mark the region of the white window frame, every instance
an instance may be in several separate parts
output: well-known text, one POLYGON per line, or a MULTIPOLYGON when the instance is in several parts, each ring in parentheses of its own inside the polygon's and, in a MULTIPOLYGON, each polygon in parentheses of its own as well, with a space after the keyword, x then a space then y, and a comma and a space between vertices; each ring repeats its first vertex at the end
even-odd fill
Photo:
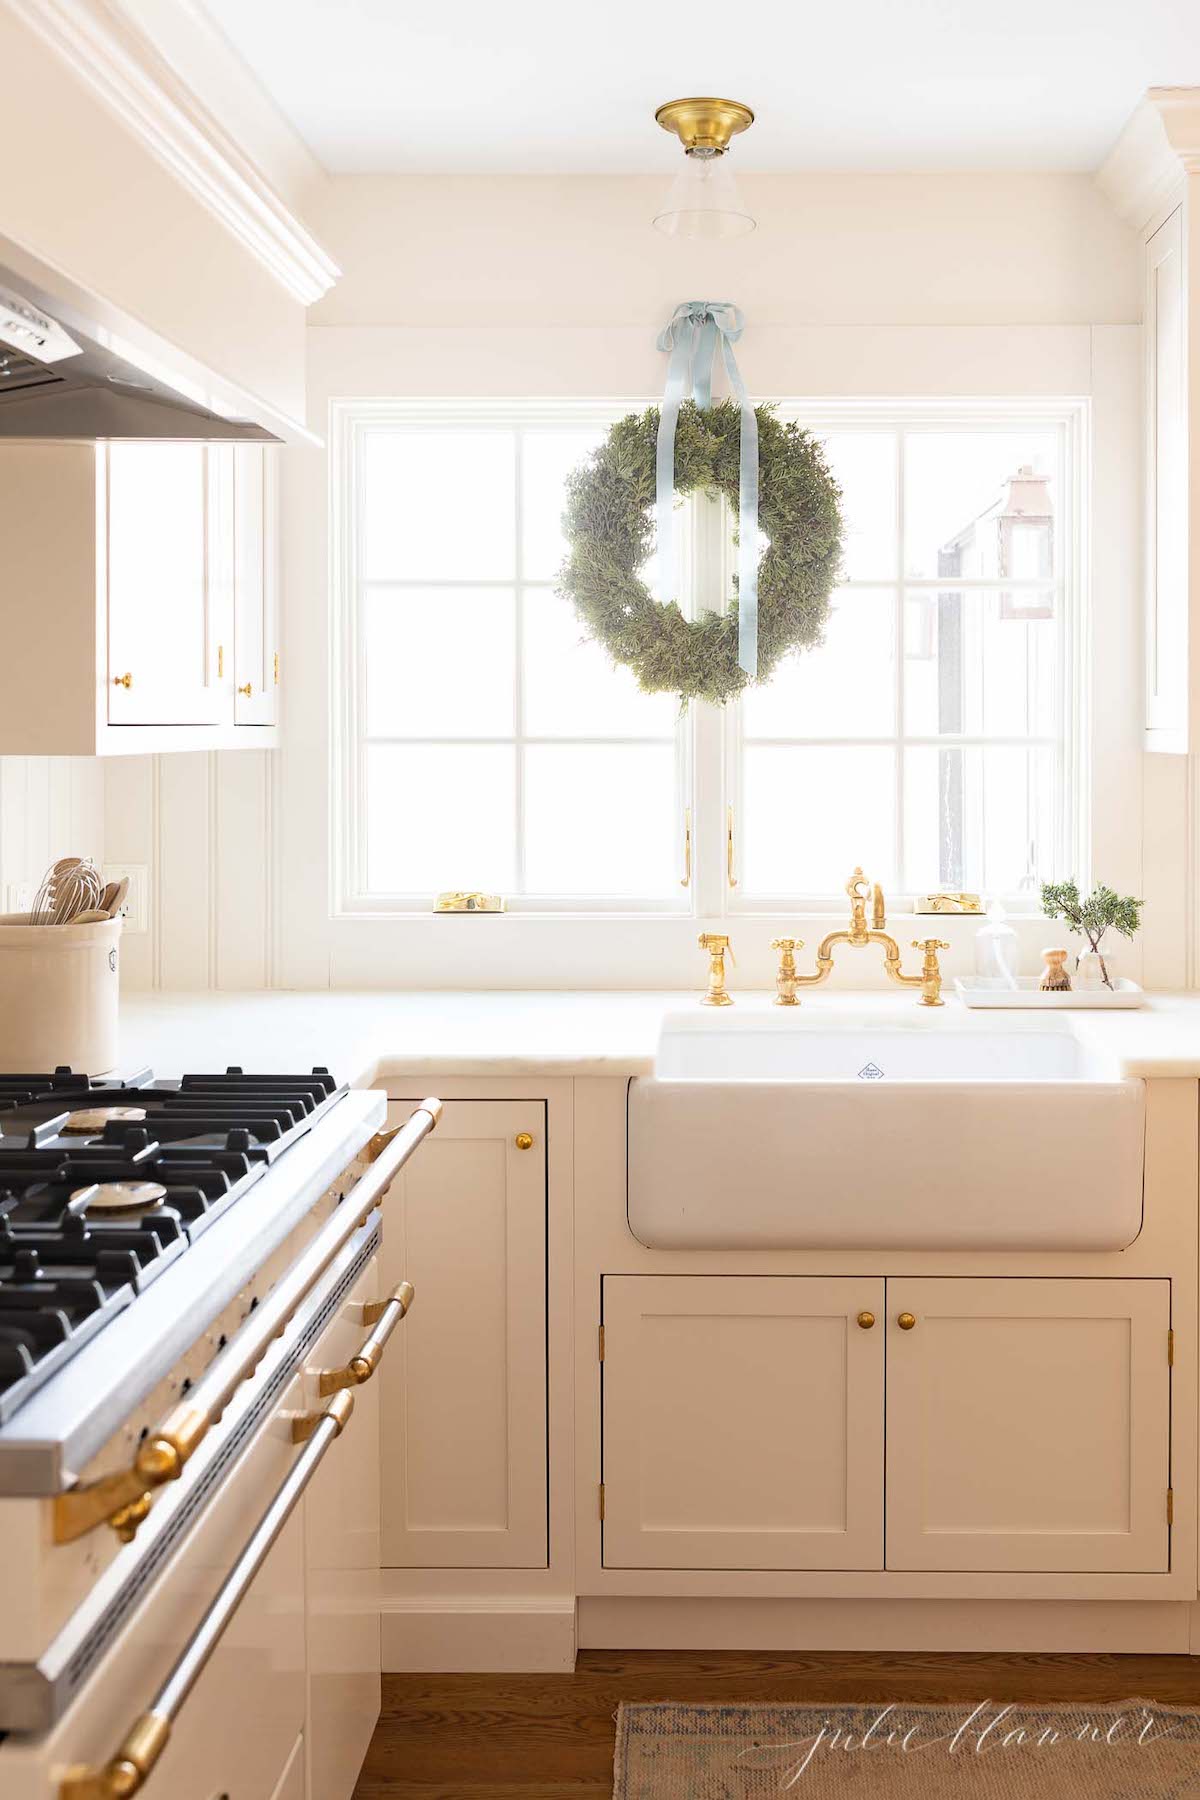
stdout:
MULTIPOLYGON (((892 574, 842 583, 843 591, 893 590, 896 702, 894 730, 881 736, 793 740, 836 750, 864 744, 895 748, 897 867, 903 867, 904 823, 904 748, 1021 747, 1041 740, 964 734, 921 737, 903 732, 904 704, 903 607, 906 594, 1055 588, 1061 594, 1059 682, 1059 766, 1057 840, 1067 870, 1089 870, 1088 639, 1084 592, 1090 409, 1087 399, 1035 399, 968 401, 828 402, 793 400, 779 402, 780 415, 814 431, 891 430, 906 437, 953 430, 1001 434, 1019 426, 1056 434, 1055 490, 1060 502, 1055 521, 1059 565, 1049 578, 906 576, 904 568, 904 457, 897 456, 896 565, 892 574)), ((740 882, 728 888, 722 909, 727 916, 830 911, 831 895, 809 891, 745 894, 740 882)), ((743 737, 741 705, 728 707, 723 734, 724 806, 733 823, 733 861, 737 872, 743 737)), ((1011 910, 1038 914, 1039 895, 1026 891, 1003 896, 1011 910)), ((887 897, 901 909, 910 906, 917 891, 904 888, 887 897)), ((803 830, 802 802, 798 800, 796 817, 783 828, 803 830)), ((833 911, 843 910, 839 895, 833 911)))
MULTIPOLYGON (((367 893, 365 874, 365 760, 360 708, 365 685, 363 636, 359 616, 362 493, 355 479, 365 433, 390 427, 560 428, 607 421, 658 403, 654 395, 614 400, 333 400, 330 404, 330 630, 332 842, 330 916, 392 919, 429 915, 433 895, 367 893)), ((777 402, 781 415, 814 430, 1003 431, 1019 426, 1054 431, 1059 439, 1056 535, 1062 567, 1052 579, 1063 596, 1063 646, 1060 670, 1063 759, 1059 835, 1065 861, 1083 882, 1090 878, 1088 677, 1090 650, 1086 558, 1091 404, 1086 398, 1032 398, 887 401, 788 398, 777 402)), ((509 911, 551 917, 619 916, 676 919, 790 915, 841 916, 845 897, 830 893, 744 894, 737 867, 742 725, 739 705, 717 708, 700 702, 681 717, 677 738, 679 895, 657 899, 610 896, 512 896, 509 911), (683 884, 685 821, 691 816, 691 880, 683 884)), ((847 586, 895 586, 898 611, 905 592, 997 588, 996 579, 932 577, 919 581, 903 577, 903 490, 900 489, 896 576, 847 586)), ((680 592, 689 593, 697 556, 711 557, 722 538, 714 509, 694 509, 681 554, 680 592)), ((780 829, 803 830, 803 807, 799 798, 794 818, 780 822, 780 829)), ((1037 914, 1036 895, 1012 896, 1021 910, 1037 914)), ((1045 581, 1004 578, 1004 588, 1047 586, 1045 581)), ((887 896, 896 911, 911 906, 911 893, 887 896)), ((902 637, 897 636, 897 684, 903 681, 902 637)), ((941 747, 975 741, 956 737, 931 740, 941 747)), ((726 543, 725 592, 733 560, 726 543)), ((897 742, 901 714, 894 733, 876 742, 897 742)))

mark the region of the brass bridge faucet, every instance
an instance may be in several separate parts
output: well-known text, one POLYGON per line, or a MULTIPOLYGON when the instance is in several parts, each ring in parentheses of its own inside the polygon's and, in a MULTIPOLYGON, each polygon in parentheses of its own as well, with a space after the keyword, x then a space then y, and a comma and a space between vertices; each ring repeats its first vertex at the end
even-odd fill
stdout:
POLYGON ((857 948, 876 943, 883 945, 886 975, 899 985, 921 989, 920 1005, 942 1006, 939 950, 950 947, 945 941, 934 938, 912 941, 912 947, 924 950, 924 963, 920 974, 904 974, 901 969, 901 951, 896 939, 886 932, 886 911, 883 893, 879 883, 870 888, 861 868, 856 868, 845 888, 851 902, 850 928, 828 933, 818 946, 815 973, 802 975, 795 972, 794 951, 799 946, 797 939, 777 939, 772 947, 782 951, 775 1004, 795 1005, 797 989, 819 985, 827 979, 834 968, 833 947, 841 942, 857 948), (867 926, 866 907, 870 897, 872 912, 871 927, 867 926))

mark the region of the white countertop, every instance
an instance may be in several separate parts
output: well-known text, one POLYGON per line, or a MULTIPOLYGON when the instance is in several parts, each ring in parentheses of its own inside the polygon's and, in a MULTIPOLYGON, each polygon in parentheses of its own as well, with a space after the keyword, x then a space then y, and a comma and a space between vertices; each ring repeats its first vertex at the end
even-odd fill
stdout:
MULTIPOLYGON (((279 1073, 326 1064, 338 1079, 361 1087, 391 1075, 470 1076, 623 1076, 650 1073, 663 1013, 699 1006, 692 993, 384 991, 323 990, 130 994, 122 1003, 121 1069, 150 1064, 160 1076, 238 1066, 279 1073)), ((1089 1044, 1115 1058, 1122 1074, 1145 1077, 1200 1077, 1200 993, 1152 995, 1139 1010, 1102 1012, 970 1012, 950 997, 943 1009, 921 1009, 910 995, 829 991, 804 997, 796 1021, 867 1013, 873 1021, 922 1029, 1061 1029, 1065 1020, 1089 1044)), ((769 1009, 770 994, 738 995, 738 1012, 769 1009)))

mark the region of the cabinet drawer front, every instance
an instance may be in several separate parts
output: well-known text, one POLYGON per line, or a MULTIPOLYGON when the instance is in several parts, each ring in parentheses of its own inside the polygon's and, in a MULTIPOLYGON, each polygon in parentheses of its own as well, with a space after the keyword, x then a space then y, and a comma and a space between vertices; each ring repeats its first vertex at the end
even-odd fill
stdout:
POLYGON ((883 1566, 883 1281, 870 1277, 605 1277, 603 1390, 604 1564, 609 1567, 748 1569, 877 1569, 883 1566), (873 1326, 859 1326, 859 1313, 875 1315, 873 1326))
MULTIPOLYGON (((383 1260, 387 1288, 402 1278, 413 1282, 417 1299, 382 1368, 383 1561, 389 1567, 543 1567, 547 1562, 546 1175, 546 1108, 543 1101, 448 1101, 437 1131, 402 1175, 387 1208, 383 1260)), ((400 1100, 388 1108, 392 1124, 408 1116, 412 1103, 400 1100)))
POLYGON ((888 1409, 887 1414, 888 1567, 898 1570, 1116 1572, 1159 1572, 1168 1569, 1170 1283, 1164 1280, 892 1279, 887 1282, 888 1409))

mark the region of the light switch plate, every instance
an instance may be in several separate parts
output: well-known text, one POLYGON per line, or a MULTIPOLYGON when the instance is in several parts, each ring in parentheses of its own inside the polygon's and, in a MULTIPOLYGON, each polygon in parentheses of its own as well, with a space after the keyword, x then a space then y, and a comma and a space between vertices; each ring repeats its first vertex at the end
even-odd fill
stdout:
POLYGON ((129 887, 121 912, 124 922, 123 931, 128 936, 149 931, 149 870, 147 865, 104 863, 101 873, 106 884, 128 877, 129 887))

